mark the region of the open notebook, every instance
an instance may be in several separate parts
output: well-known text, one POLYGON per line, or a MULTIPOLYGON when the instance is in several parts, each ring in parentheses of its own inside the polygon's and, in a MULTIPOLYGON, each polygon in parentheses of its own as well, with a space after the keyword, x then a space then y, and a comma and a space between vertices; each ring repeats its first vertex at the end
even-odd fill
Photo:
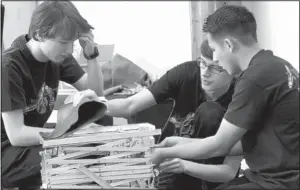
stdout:
POLYGON ((40 133, 42 137, 46 139, 50 139, 59 137, 67 132, 73 131, 78 129, 86 125, 94 122, 98 120, 104 116, 106 112, 107 108, 105 99, 100 97, 92 100, 85 98, 80 101, 77 107, 73 107, 73 101, 74 95, 71 95, 66 98, 63 105, 59 109, 57 113, 57 119, 55 128, 52 133, 40 133))

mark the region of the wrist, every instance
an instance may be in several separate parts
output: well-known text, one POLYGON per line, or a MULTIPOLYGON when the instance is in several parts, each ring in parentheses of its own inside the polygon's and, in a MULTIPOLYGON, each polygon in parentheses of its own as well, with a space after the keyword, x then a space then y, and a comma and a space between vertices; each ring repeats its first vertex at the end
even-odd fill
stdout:
POLYGON ((182 160, 183 168, 183 173, 188 174, 189 168, 189 162, 185 160, 182 160))
POLYGON ((97 46, 91 46, 89 47, 88 47, 83 50, 83 54, 86 59, 89 60, 95 59, 95 58, 99 56, 99 54, 97 46))
POLYGON ((93 44, 94 45, 90 44, 88 45, 86 45, 83 50, 84 54, 86 54, 88 56, 94 53, 94 48, 97 47, 93 44))

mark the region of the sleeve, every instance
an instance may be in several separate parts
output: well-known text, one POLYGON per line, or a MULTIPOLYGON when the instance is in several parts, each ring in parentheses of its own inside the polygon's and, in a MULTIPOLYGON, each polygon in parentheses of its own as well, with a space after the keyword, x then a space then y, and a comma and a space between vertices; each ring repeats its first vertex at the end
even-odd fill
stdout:
POLYGON ((152 94, 154 97, 156 101, 156 103, 160 103, 163 102, 169 98, 174 98, 175 100, 176 94, 178 94, 179 93, 181 84, 182 82, 180 75, 181 75, 182 67, 181 65, 180 65, 173 68, 168 71, 161 77, 153 83, 149 89, 149 90, 152 94))
MULTIPOLYGON (((4 63, 2 67, 1 94, 2 98, 1 99, 1 111, 3 112, 7 111, 11 111, 19 109, 24 109, 26 105, 25 90, 24 91, 22 76, 20 72, 17 68, 12 65, 14 64, 6 64, 4 63)), ((5 60, 2 61, 5 62, 5 60)))
POLYGON ((234 93, 232 97, 232 100, 228 107, 228 109, 224 117, 227 121, 237 126, 248 130, 253 129, 258 126, 257 123, 262 117, 267 105, 268 97, 268 92, 258 85, 253 81, 245 79, 240 79, 242 80, 237 81, 235 87, 234 93))
POLYGON ((79 64, 73 56, 69 57, 71 58, 68 58, 61 64, 60 69, 60 80, 67 83, 72 84, 78 81, 85 73, 83 69, 81 68, 79 64))

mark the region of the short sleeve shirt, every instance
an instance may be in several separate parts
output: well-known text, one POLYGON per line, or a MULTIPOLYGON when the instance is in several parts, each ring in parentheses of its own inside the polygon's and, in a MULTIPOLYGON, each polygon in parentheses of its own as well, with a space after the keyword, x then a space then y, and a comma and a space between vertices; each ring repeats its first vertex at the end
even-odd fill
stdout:
POLYGON ((299 187, 298 180, 299 182, 299 73, 286 61, 273 55, 272 51, 260 50, 252 59, 247 69, 237 78, 233 95, 232 100, 224 117, 228 121, 237 126, 248 130, 242 139, 242 143, 245 159, 250 169, 246 171, 245 175, 250 180, 268 189, 279 188, 292 188, 299 187))
MULTIPOLYGON (((54 107, 58 90, 59 80, 72 84, 78 80, 83 76, 84 72, 77 62, 73 57, 68 58, 60 63, 54 63, 50 61, 46 62, 40 62, 35 59, 27 47, 26 43, 29 39, 27 35, 22 35, 15 40, 10 48, 4 51, 2 57, 2 82, 1 86, 2 104, 1 111, 3 112, 21 109, 24 115, 24 124, 33 127, 42 127, 48 119, 54 107)), ((2 130, 1 140, 3 141, 7 140, 7 136, 5 134, 5 130, 2 130)))
MULTIPOLYGON (((168 71, 149 88, 157 103, 161 103, 170 98, 175 100, 174 114, 172 115, 178 120, 186 117, 189 113, 195 113, 197 109, 202 103, 206 101, 203 89, 201 88, 201 84, 200 69, 196 61, 188 61, 190 62, 185 62, 178 65, 168 71)), ((179 174, 175 176, 173 184, 176 189, 191 189, 189 190, 197 189, 201 189, 203 184, 202 180, 185 174, 179 174)), ((232 97, 234 84, 234 80, 233 80, 227 92, 220 96, 216 101, 226 110, 230 101, 232 97)), ((216 158, 210 159, 210 163, 219 164, 223 164, 224 157, 220 157, 216 158)), ((197 133, 201 133, 201 136, 207 137, 207 134, 202 134, 203 130, 194 130, 195 132, 193 136, 197 133)), ((167 131, 166 133, 173 134, 171 129, 172 128, 168 126, 164 132, 167 131)), ((215 187, 219 183, 207 183, 208 186, 215 187)), ((194 137, 197 138, 197 135, 194 137)))

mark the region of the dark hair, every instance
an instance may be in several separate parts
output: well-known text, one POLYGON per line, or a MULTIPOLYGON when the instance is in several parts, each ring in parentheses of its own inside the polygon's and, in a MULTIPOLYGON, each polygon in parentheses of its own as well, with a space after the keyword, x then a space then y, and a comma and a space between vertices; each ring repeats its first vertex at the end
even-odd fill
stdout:
POLYGON ((216 10, 215 12, 208 16, 203 26, 203 32, 209 33, 214 37, 219 37, 225 35, 230 35, 237 38, 242 43, 246 45, 253 43, 253 41, 257 42, 257 37, 256 30, 257 28, 256 21, 252 13, 242 6, 229 5, 225 5, 216 10))
POLYGON ((209 46, 208 41, 206 38, 201 44, 200 51, 201 51, 201 55, 209 59, 213 60, 213 52, 209 46))
POLYGON ((29 30, 29 37, 37 40, 36 35, 37 34, 42 38, 48 38, 52 39, 58 37, 60 37, 65 40, 72 40, 78 38, 80 34, 89 32, 92 29, 94 29, 80 14, 76 7, 69 1, 45 1, 39 5, 35 10, 32 16, 30 25, 29 30))

